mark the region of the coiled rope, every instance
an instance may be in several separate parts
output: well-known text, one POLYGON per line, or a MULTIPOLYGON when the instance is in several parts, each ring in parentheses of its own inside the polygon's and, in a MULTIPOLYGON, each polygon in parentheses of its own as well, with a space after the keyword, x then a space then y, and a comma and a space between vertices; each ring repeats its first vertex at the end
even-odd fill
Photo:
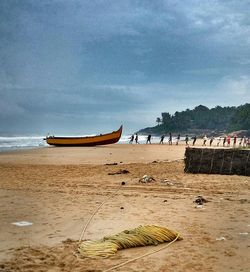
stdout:
POLYGON ((166 248, 172 244, 180 238, 179 234, 178 234, 175 239, 166 245, 158 249, 147 253, 142 255, 129 260, 115 266, 103 271, 104 272, 112 271, 113 270, 121 267, 129 263, 133 262, 137 260, 148 256, 158 252, 166 248))
POLYGON ((115 254, 118 250, 122 249, 142 246, 153 245, 157 245, 161 243, 168 242, 166 246, 160 248, 152 251, 140 256, 124 262, 104 271, 110 271, 122 266, 126 264, 155 253, 166 248, 168 246, 178 240, 182 239, 179 234, 175 231, 167 229, 167 228, 154 225, 147 225, 145 226, 140 226, 134 229, 130 230, 126 230, 120 233, 111 236, 107 236, 100 240, 92 241, 85 241, 80 244, 78 250, 80 257, 95 258, 106 258, 111 256, 115 254))
MULTIPOLYGON (((111 256, 115 254, 118 250, 135 247, 153 245, 157 245, 160 243, 168 242, 172 242, 179 234, 176 232, 163 227, 158 226, 154 225, 147 225, 145 226, 140 226, 134 229, 130 230, 126 230, 122 232, 115 235, 110 236, 106 236, 102 239, 93 241, 89 240, 81 243, 78 249, 79 254, 83 257, 94 258, 102 257, 106 258, 111 256)), ((181 237, 178 238, 181 239, 181 237)))

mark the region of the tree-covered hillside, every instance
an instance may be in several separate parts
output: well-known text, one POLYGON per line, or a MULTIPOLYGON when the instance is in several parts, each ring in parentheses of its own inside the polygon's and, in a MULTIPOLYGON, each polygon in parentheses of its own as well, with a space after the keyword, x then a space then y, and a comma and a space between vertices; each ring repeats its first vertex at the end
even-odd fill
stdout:
POLYGON ((223 133, 228 133, 233 131, 246 130, 250 131, 250 104, 247 103, 238 107, 225 107, 217 106, 214 108, 209 109, 206 106, 200 105, 191 110, 188 109, 180 112, 176 112, 172 115, 167 112, 161 113, 161 118, 157 117, 156 121, 158 125, 140 130, 139 133, 143 133, 162 134, 173 132, 197 133, 208 132, 216 134, 223 133))

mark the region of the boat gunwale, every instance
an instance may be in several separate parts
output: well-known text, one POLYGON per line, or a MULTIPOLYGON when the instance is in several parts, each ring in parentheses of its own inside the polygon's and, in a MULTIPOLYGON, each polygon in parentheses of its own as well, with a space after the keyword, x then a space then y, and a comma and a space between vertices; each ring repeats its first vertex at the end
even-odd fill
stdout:
POLYGON ((72 140, 77 139, 75 140, 82 139, 89 139, 93 138, 94 139, 99 138, 104 136, 105 137, 113 134, 120 133, 122 130, 122 126, 123 128, 122 124, 119 129, 110 133, 102 134, 91 136, 73 137, 75 136, 66 137, 68 136, 50 136, 45 138, 45 140, 50 139, 58 139, 62 140, 65 139, 72 140))

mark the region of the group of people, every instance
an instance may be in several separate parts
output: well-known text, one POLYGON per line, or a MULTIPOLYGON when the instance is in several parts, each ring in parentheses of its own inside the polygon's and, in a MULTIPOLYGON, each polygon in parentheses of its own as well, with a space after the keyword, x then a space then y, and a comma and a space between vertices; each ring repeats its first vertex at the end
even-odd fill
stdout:
MULTIPOLYGON (((136 132, 135 136, 134 134, 128 139, 130 140, 129 143, 131 144, 135 141, 136 144, 139 144, 138 138, 138 134, 136 132)), ((150 133, 147 137, 146 142, 146 144, 151 144, 151 140, 152 136, 150 133)), ((168 141, 169 145, 172 145, 173 142, 172 141, 173 137, 172 139, 172 133, 169 133, 169 137, 168 141)), ((160 137, 160 141, 159 144, 163 144, 164 143, 165 135, 163 135, 160 137)), ((180 135, 179 133, 176 139, 176 144, 177 146, 180 140, 180 135)))
MULTIPOLYGON (((138 134, 136 132, 136 134, 131 136, 130 139, 129 143, 132 144, 135 139, 135 144, 139 144, 138 138, 138 134)), ((147 137, 146 142, 146 144, 151 144, 151 137, 152 137, 150 133, 147 137)))
MULTIPOLYGON (((239 138, 235 135, 232 138, 230 135, 222 137, 217 138, 213 137, 208 138, 205 134, 203 138, 202 146, 206 146, 207 144, 211 147, 216 139, 216 146, 220 147, 221 143, 223 147, 230 147, 232 142, 234 148, 235 147, 237 146, 242 147, 250 147, 250 138, 247 138, 246 136, 239 138)), ((195 145, 197 140, 196 136, 191 137, 190 139, 188 135, 186 135, 185 138, 185 142, 186 146, 189 146, 189 144, 195 145), (192 141, 190 144, 190 140, 192 141)), ((134 136, 133 134, 129 139, 130 139, 129 143, 131 144, 135 141, 136 144, 139 144, 139 138, 137 132, 134 136)), ((171 145, 173 144, 173 139, 171 131, 169 134, 168 140, 168 144, 171 145)), ((146 139, 146 144, 151 144, 152 135, 150 134, 149 134, 146 139)), ((159 144, 164 144, 164 140, 166 137, 166 135, 161 135, 159 144)), ((175 140, 175 144, 178 145, 180 141, 181 137, 179 133, 175 140)))
MULTIPOLYGON (((226 136, 217 138, 217 141, 216 146, 220 146, 221 142, 223 147, 230 147, 232 142, 232 146, 234 147, 238 146, 239 147, 250 147, 250 138, 248 138, 245 136, 242 137, 238 139, 236 135, 235 134, 232 138, 230 135, 226 136)), ((209 140, 209 144, 211 147, 215 139, 213 136, 209 139, 206 135, 203 138, 203 146, 206 146, 206 144, 209 140)))

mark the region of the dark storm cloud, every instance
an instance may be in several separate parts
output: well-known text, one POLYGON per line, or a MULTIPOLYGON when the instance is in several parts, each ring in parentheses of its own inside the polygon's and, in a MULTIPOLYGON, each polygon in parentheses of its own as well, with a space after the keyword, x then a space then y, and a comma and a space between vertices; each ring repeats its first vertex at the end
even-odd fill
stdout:
POLYGON ((249 101, 250 69, 250 20, 248 14, 250 1, 200 1, 196 0, 176 1, 70 1, 56 0, 52 1, 2 0, 0 4, 0 130, 5 131, 20 126, 20 130, 45 132, 47 128, 76 131, 81 126, 94 131, 96 126, 106 128, 116 126, 122 122, 131 130, 150 125, 163 110, 172 112, 201 104, 209 106, 240 104, 249 101))

